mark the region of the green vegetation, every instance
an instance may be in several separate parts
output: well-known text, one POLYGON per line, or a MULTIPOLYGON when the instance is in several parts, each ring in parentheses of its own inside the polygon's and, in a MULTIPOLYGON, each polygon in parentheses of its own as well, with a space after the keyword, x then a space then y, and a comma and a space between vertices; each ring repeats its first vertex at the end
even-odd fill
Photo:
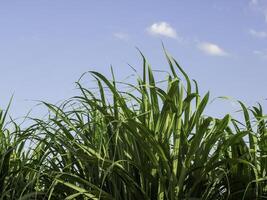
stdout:
POLYGON ((54 105, 43 102, 49 111, 47 119, 27 119, 32 121, 32 125, 26 128, 22 128, 13 121, 7 123, 7 110, 0 113, 0 200, 21 199, 83 199, 146 200, 203 199, 211 200, 218 199, 267 199, 267 133, 266 118, 260 105, 249 109, 243 103, 239 101, 244 117, 244 122, 238 121, 227 115, 221 119, 203 115, 203 112, 209 100, 209 92, 203 98, 199 95, 197 83, 191 80, 174 59, 166 53, 166 57, 171 71, 166 80, 166 86, 160 88, 154 78, 151 68, 142 54, 143 62, 143 72, 142 77, 137 77, 138 85, 124 84, 132 90, 121 91, 118 83, 114 77, 111 81, 98 72, 89 72, 94 78, 98 86, 98 93, 87 89, 77 82, 81 94, 66 101, 60 105, 54 105))

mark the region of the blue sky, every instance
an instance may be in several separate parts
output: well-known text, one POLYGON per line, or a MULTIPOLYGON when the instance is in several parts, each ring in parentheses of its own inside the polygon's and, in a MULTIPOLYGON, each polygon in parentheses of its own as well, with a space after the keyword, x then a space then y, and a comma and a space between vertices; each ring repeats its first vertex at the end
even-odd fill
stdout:
MULTIPOLYGON (((175 57, 190 76, 198 81, 202 93, 210 91, 213 98, 219 96, 229 96, 243 101, 249 105, 253 105, 258 101, 266 106, 267 90, 267 0, 227 0, 223 1, 213 0, 194 1, 190 0, 145 0, 115 0, 111 1, 105 0, 52 0, 12 0, 0 2, 0 76, 0 107, 4 108, 12 95, 15 94, 10 115, 14 117, 21 117, 37 104, 35 100, 44 100, 54 103, 77 94, 74 83, 82 73, 91 70, 95 70, 110 76, 109 67, 112 63, 117 79, 122 79, 133 73, 126 63, 133 65, 141 73, 141 59, 134 47, 139 47, 147 57, 153 68, 160 70, 167 70, 168 68, 161 46, 162 40, 169 52, 175 57)), ((209 106, 209 112, 220 115, 226 112, 236 110, 237 106, 232 102, 219 100, 209 106)), ((35 107, 32 114, 39 115, 40 109, 35 107)))

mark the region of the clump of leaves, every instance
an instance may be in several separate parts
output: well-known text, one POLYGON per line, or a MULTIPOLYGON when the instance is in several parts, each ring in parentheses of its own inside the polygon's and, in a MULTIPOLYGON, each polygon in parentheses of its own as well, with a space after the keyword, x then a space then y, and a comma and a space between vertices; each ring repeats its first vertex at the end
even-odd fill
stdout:
POLYGON ((12 132, 13 136, 9 135, 9 131, 1 126, 1 173, 0 180, 3 199, 29 198, 34 199, 114 199, 118 200, 155 199, 256 199, 267 198, 266 178, 267 162, 266 118, 260 105, 249 110, 241 101, 240 103, 244 116, 244 124, 227 115, 221 119, 203 115, 209 99, 209 92, 202 97, 199 94, 197 82, 191 80, 179 65, 177 61, 165 51, 170 71, 164 87, 159 87, 159 83, 155 79, 151 67, 142 53, 143 65, 143 73, 141 77, 137 76, 137 84, 125 83, 129 90, 122 90, 113 73, 112 80, 97 72, 93 71, 89 72, 96 81, 98 91, 87 90, 79 81, 76 83, 82 95, 74 97, 60 105, 54 105, 44 102, 49 111, 48 119, 34 119, 34 124, 21 132, 19 126, 12 132), (31 148, 25 146, 25 141, 32 141, 31 148), (3 144, 7 137, 9 141, 7 146, 3 144))

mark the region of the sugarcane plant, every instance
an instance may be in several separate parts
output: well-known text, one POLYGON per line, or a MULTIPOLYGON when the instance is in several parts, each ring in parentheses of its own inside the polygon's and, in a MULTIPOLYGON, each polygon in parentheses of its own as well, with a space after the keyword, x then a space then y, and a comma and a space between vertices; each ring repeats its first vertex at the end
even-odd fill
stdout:
POLYGON ((0 172, 0 199, 114 199, 119 200, 156 199, 160 200, 189 199, 262 199, 267 198, 267 145, 266 118, 260 105, 250 108, 239 102, 244 118, 244 122, 237 121, 229 113, 221 119, 205 115, 205 109, 209 101, 209 92, 201 97, 196 80, 192 81, 174 58, 164 51, 170 69, 164 86, 159 87, 160 83, 156 81, 151 67, 144 55, 140 52, 143 62, 143 69, 142 76, 137 76, 137 83, 123 83, 117 81, 113 72, 110 80, 102 74, 95 71, 87 72, 94 78, 98 90, 88 89, 79 80, 77 84, 80 94, 58 105, 42 102, 49 112, 45 119, 35 118, 28 118, 31 123, 30 127, 22 129, 12 120, 13 130, 5 129, 4 122, 8 112, 1 112, 0 119, 1 143, 0 153, 1 159, 0 172))

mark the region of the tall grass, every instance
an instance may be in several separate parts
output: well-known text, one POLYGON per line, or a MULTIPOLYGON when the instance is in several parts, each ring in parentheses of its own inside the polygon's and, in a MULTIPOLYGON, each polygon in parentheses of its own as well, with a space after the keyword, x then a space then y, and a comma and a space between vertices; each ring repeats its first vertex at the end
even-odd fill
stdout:
POLYGON ((141 54, 143 61, 143 73, 141 77, 137 76, 137 84, 124 83, 129 90, 122 90, 114 75, 112 81, 96 71, 89 72, 96 81, 98 87, 98 91, 89 90, 77 81, 81 95, 72 98, 59 105, 55 105, 43 102, 49 112, 46 119, 32 119, 32 125, 22 130, 13 120, 8 129, 5 122, 8 112, 0 111, 0 195, 1 199, 114 199, 118 200, 153 199, 163 200, 188 199, 267 199, 267 142, 266 119, 261 106, 247 108, 243 103, 239 101, 244 117, 244 122, 237 121, 228 115, 220 119, 202 114, 209 100, 209 92, 202 97, 199 94, 197 82, 191 80, 179 65, 177 61, 165 52, 170 69, 170 73, 166 80, 166 87, 159 87, 152 70, 145 57, 141 54))

